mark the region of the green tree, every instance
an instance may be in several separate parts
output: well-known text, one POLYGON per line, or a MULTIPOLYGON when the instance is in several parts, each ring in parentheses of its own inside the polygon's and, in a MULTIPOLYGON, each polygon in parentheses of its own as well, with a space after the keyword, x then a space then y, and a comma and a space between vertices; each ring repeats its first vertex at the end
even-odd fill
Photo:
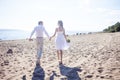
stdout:
POLYGON ((109 28, 104 29, 103 32, 119 32, 120 30, 120 23, 118 21, 117 23, 113 25, 108 27, 109 28))
POLYGON ((118 21, 115 25, 115 31, 118 32, 120 31, 120 23, 118 21))

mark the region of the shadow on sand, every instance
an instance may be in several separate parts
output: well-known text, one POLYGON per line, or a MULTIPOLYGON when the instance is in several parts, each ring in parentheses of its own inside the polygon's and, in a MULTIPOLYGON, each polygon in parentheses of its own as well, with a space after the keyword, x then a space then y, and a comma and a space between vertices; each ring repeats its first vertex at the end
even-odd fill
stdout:
POLYGON ((44 80, 45 76, 45 72, 41 66, 39 65, 41 64, 36 64, 36 66, 33 73, 32 80, 44 80))
MULTIPOLYGON (((60 65, 59 66, 59 67, 61 75, 68 77, 67 78, 67 80, 81 80, 81 79, 78 74, 78 70, 79 72, 83 71, 79 68, 75 68, 77 67, 72 68, 65 66, 62 64, 60 65)), ((64 80, 64 79, 63 78, 63 80, 64 80)), ((65 80, 66 80, 66 79, 65 78, 65 80)))

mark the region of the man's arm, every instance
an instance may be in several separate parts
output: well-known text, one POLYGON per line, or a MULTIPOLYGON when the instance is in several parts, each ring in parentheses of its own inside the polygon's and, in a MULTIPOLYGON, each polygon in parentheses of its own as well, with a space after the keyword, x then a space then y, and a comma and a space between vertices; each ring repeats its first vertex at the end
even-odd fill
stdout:
POLYGON ((31 41, 33 39, 31 39, 33 35, 35 32, 35 27, 34 29, 31 33, 29 40, 31 41))

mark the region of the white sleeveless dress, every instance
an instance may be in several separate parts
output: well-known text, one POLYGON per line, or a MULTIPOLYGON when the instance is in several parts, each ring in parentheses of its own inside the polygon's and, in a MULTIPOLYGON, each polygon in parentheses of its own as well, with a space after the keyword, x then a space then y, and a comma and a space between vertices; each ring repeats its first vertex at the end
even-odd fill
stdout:
POLYGON ((57 34, 56 37, 55 41, 56 45, 56 49, 59 50, 65 50, 69 48, 69 47, 64 36, 63 31, 59 31, 55 34, 57 34))

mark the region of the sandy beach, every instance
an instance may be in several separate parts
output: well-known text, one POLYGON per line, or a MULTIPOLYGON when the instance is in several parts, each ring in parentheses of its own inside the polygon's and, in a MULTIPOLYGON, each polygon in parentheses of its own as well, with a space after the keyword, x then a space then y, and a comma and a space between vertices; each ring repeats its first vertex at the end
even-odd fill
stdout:
POLYGON ((96 34, 79 35, 75 35, 67 37, 71 40, 69 49, 64 51, 63 60, 63 65, 59 65, 58 62, 55 47, 54 39, 53 39, 50 41, 47 39, 44 40, 44 49, 42 58, 41 62, 41 66, 37 65, 36 67, 36 45, 35 40, 31 41, 31 42, 26 39, 27 40, 12 40, 0 41, 0 80, 26 80, 32 80, 35 76, 37 71, 35 70, 38 69, 39 76, 38 77, 42 78, 43 76, 44 80, 120 80, 120 33, 94 33, 96 34))

